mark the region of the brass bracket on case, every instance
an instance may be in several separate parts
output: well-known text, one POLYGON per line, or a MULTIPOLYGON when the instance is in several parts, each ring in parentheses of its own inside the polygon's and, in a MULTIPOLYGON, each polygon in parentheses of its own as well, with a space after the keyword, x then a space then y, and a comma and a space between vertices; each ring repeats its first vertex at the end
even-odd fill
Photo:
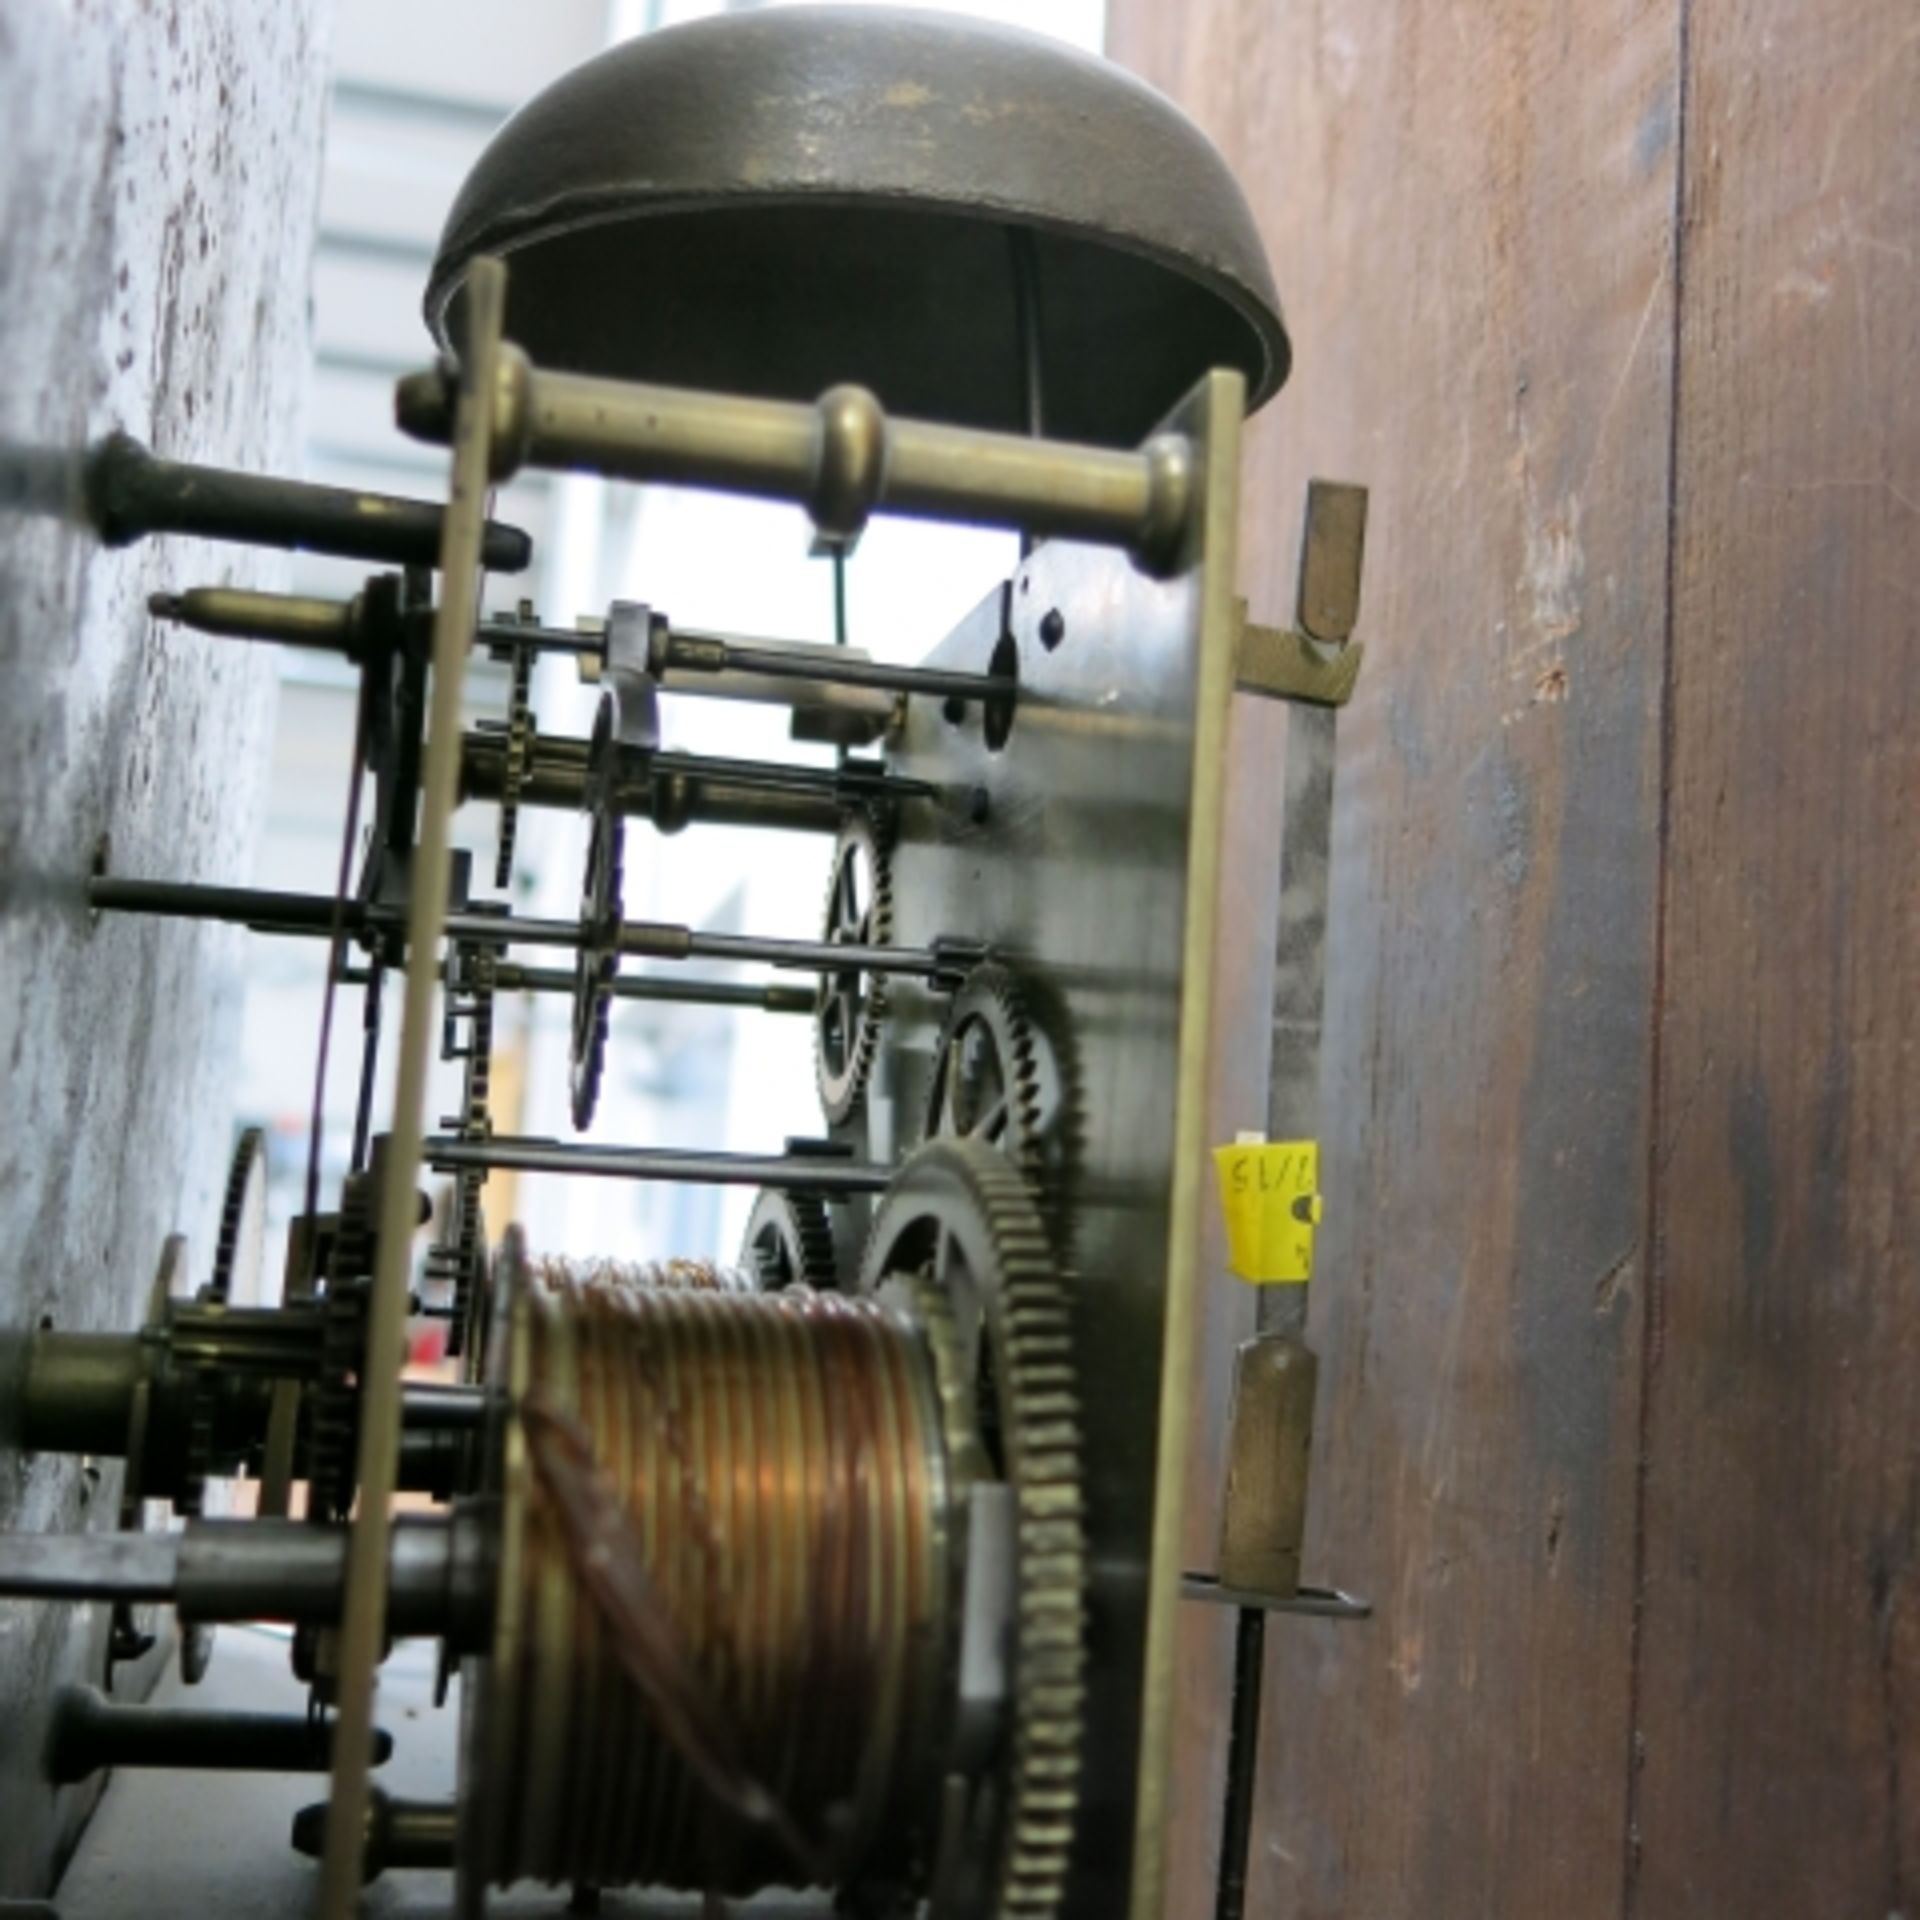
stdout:
POLYGON ((1356 485, 1314 479, 1309 484, 1302 543, 1294 629, 1267 627, 1246 620, 1243 601, 1235 661, 1236 683, 1241 691, 1325 707, 1341 707, 1349 701, 1358 677, 1364 649, 1348 643, 1358 615, 1367 510, 1367 490, 1356 485))
POLYGON ((1348 703, 1357 680, 1363 651, 1359 646, 1347 647, 1329 657, 1303 632, 1243 622, 1235 654, 1236 689, 1268 698, 1285 699, 1323 707, 1340 707, 1348 703))

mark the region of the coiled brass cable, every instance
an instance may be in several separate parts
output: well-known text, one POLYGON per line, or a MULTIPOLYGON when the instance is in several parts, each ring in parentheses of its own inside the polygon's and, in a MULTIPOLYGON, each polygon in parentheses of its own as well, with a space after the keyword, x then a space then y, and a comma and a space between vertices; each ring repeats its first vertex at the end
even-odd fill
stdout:
POLYGON ((534 1283, 551 1291, 573 1288, 700 1290, 750 1292, 761 1290, 758 1278, 736 1268, 707 1259, 675 1257, 657 1261, 623 1261, 605 1256, 583 1257, 547 1254, 532 1256, 529 1265, 534 1283))
POLYGON ((582 1285, 521 1288, 507 1347, 512 1417, 504 1434, 502 1540, 494 1645, 485 1669, 470 1676, 464 1868, 494 1885, 527 1879, 746 1893, 767 1886, 834 1882, 902 1868, 934 1795, 952 1612, 947 1470, 925 1338, 897 1312, 866 1299, 582 1285))

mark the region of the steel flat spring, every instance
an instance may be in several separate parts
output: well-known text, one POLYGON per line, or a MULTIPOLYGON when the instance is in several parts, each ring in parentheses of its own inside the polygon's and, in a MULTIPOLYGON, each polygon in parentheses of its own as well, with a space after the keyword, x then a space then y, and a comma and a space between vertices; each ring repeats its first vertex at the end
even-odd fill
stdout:
POLYGON ((946 1468, 929 1355, 922 1334, 889 1308, 836 1296, 585 1285, 525 1286, 513 1314, 508 1383, 516 1408, 550 1409, 586 1439, 644 1566, 647 1607, 663 1631, 647 1656, 599 1598, 524 1413, 507 1425, 496 1637, 469 1732, 465 1864, 486 1881, 643 1885, 736 1894, 900 1870, 936 1793, 953 1620, 946 1468), (665 1647, 723 1747, 779 1816, 717 1792, 637 1667, 665 1647))

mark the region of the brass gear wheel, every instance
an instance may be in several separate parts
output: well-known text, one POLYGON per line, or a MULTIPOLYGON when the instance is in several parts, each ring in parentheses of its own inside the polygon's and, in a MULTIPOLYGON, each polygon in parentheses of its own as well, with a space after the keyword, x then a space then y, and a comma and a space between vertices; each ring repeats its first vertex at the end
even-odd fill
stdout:
MULTIPOLYGON (((533 654, 531 647, 517 645, 512 652, 511 682, 504 740, 504 768, 499 810, 494 886, 503 890, 511 886, 517 838, 519 803, 530 766, 537 723, 530 703, 533 654)), ((531 606, 522 602, 522 619, 531 619, 531 606)))
POLYGON ((1003 1155, 973 1138, 930 1141, 907 1158, 877 1209, 862 1269, 863 1290, 904 1283, 915 1292, 938 1353, 947 1351, 942 1397, 960 1413, 971 1399, 977 1415, 955 1456, 974 1459, 1014 1488, 1017 1531, 1013 1725, 994 1822, 997 1834, 990 1912, 1014 1920, 1053 1920, 1064 1897, 1079 1808, 1084 1702, 1086 1560, 1078 1402, 1069 1298, 1035 1200, 1025 1180, 1003 1155), (946 1312, 926 1311, 928 1293, 937 1295, 946 1312))
POLYGON ((324 1301, 321 1366, 309 1403, 309 1518, 321 1523, 344 1520, 352 1507, 358 1438, 358 1381, 364 1358, 366 1305, 373 1263, 373 1180, 369 1173, 350 1175, 345 1182, 330 1255, 324 1301))
POLYGON ((225 1305, 232 1297, 236 1277, 241 1278, 243 1295, 253 1295, 263 1261, 267 1182, 264 1129, 252 1126, 243 1131, 235 1147, 224 1195, 213 1272, 203 1298, 225 1305))
MULTIPOLYGON (((264 1253, 267 1182, 264 1129, 245 1128, 235 1145, 224 1192, 213 1268, 198 1297, 204 1304, 225 1305, 232 1299, 237 1278, 244 1300, 256 1305, 264 1253)), ((213 1433, 220 1383, 216 1370, 204 1365, 190 1368, 186 1481, 174 1507, 184 1517, 199 1517, 207 1513, 206 1496, 212 1465, 213 1433)), ((188 1672, 188 1679, 197 1681, 198 1673, 188 1672)))
POLYGON ((758 1195, 746 1227, 738 1263, 764 1290, 773 1291, 795 1284, 819 1291, 835 1291, 839 1285, 834 1235, 825 1203, 816 1194, 767 1188, 758 1195))
MULTIPOLYGON (((152 1387, 148 1378, 136 1382, 131 1398, 117 1526, 123 1534, 145 1532, 145 1462, 152 1387)), ((141 1659, 155 1645, 154 1608, 118 1599, 112 1605, 105 1657, 105 1687, 111 1694, 117 1666, 141 1659)), ((175 1233, 165 1239, 156 1272, 150 1287, 144 1333, 164 1340, 176 1285, 188 1262, 185 1237, 175 1233)))
POLYGON ((1030 1016, 1028 999, 1016 977, 1004 965, 988 962, 970 971, 951 1003, 929 1084, 924 1130, 925 1138, 970 1138, 999 1150, 1038 1188, 1045 1189, 1053 1171, 1061 1105, 1060 1081, 1051 1049, 1030 1016))
MULTIPOLYGON (((461 1109, 450 1123, 464 1141, 483 1142, 491 1135, 490 1103, 494 1002, 498 949, 488 942, 459 942, 451 949, 443 1057, 464 1060, 461 1109), (468 1024, 464 1047, 455 1045, 456 1022, 463 1017, 468 1024)), ((446 1309, 449 1326, 447 1357, 460 1358, 467 1352, 479 1296, 485 1284, 486 1250, 481 1198, 486 1176, 483 1169, 466 1169, 456 1175, 451 1207, 444 1230, 426 1257, 426 1278, 438 1288, 452 1290, 446 1309)))
MULTIPOLYGON (((857 967, 820 976, 815 1005, 816 1080, 825 1115, 836 1126, 852 1117, 863 1101, 888 1000, 886 976, 869 975, 857 967)), ((888 945, 892 940, 891 833, 878 814, 862 807, 847 815, 834 846, 821 939, 829 945, 888 945)))

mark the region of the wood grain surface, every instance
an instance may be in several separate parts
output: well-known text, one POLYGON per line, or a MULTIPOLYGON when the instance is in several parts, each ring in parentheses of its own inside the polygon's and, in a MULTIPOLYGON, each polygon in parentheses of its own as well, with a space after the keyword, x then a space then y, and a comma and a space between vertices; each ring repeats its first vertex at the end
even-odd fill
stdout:
MULTIPOLYGON (((1916 862, 1920 455, 1920 15, 1890 0, 1751 5, 1343 0, 1112 0, 1111 50, 1179 100, 1226 150, 1261 220, 1296 344, 1293 381, 1253 428, 1242 568, 1255 619, 1286 618, 1305 480, 1319 473, 1372 486, 1360 691, 1342 721, 1324 1066, 1326 1222, 1310 1323, 1323 1374, 1306 1574, 1371 1596, 1368 1626, 1283 1622, 1270 1631, 1265 1753, 1249 1910, 1264 1916, 1886 1916, 1920 1900, 1920 1637, 1911 1564, 1920 1535, 1920 1270, 1907 1226, 1920 1110, 1910 1032, 1920 1008, 1920 866, 1916 862)), ((1172 1914, 1209 1911, 1224 1730, 1227 1622, 1189 1617, 1172 1914)), ((1235 733, 1236 858, 1272 858, 1280 728, 1255 713, 1235 733)), ((1218 958, 1226 1004, 1258 1007, 1271 897, 1251 888, 1218 958)), ((1251 1023, 1215 1077, 1221 1135, 1259 1122, 1251 1023)), ((1190 1550, 1211 1553, 1221 1431, 1195 1433, 1190 1550)), ((1212 1386, 1245 1306, 1225 1278, 1210 1304, 1212 1386)))
POLYGON ((1692 8, 1688 36, 1670 732, 1647 1458, 1634 1915, 1911 1916, 1920 1906, 1920 1112, 1920 36, 1920 9, 1850 0, 1847 4, 1692 8))

